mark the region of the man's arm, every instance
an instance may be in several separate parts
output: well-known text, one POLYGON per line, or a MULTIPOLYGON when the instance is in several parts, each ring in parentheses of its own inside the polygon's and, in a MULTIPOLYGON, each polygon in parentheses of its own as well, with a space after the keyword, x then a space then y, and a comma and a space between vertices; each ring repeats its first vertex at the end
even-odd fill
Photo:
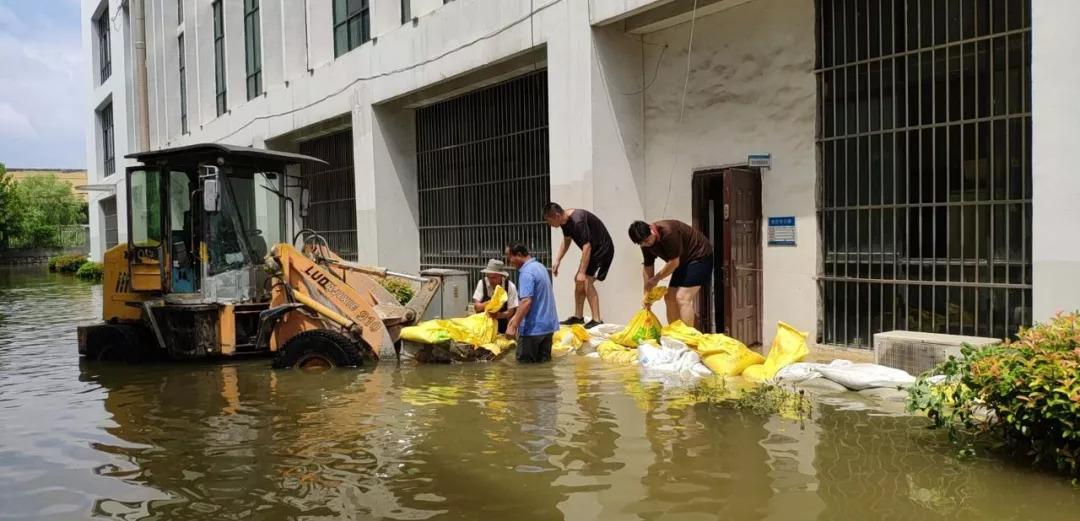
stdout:
POLYGON ((669 276, 679 267, 680 263, 679 258, 674 258, 666 263, 661 269, 659 273, 646 280, 645 290, 648 291, 655 287, 663 280, 669 276))
POLYGON ((479 313, 484 312, 486 306, 486 302, 482 302, 479 300, 474 300, 474 309, 476 313, 479 313))
POLYGON ((558 276, 559 269, 561 262, 568 250, 571 241, 570 237, 565 237, 565 235, 559 251, 557 255, 556 259, 552 267, 552 272, 553 276, 558 276))
POLYGON ((591 243, 586 243, 582 248, 581 260, 579 266, 575 279, 581 282, 584 282, 592 251, 591 243))
POLYGON ((650 280, 653 278, 655 269, 653 265, 643 265, 643 284, 646 292, 648 292, 650 288, 649 285, 650 280))
POLYGON ((517 330, 523 318, 527 315, 532 303, 532 297, 521 299, 519 306, 510 320, 507 326, 506 335, 513 337, 517 336, 517 330))

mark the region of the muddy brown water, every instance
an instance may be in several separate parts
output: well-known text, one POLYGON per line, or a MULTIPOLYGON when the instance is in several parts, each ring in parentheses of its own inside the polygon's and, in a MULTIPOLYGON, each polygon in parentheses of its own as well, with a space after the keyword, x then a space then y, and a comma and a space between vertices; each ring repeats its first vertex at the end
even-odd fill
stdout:
POLYGON ((74 324, 98 315, 101 288, 35 269, 0 269, 0 519, 311 519, 824 519, 1080 519, 1080 493, 1064 479, 987 457, 960 460, 941 432, 926 430, 926 420, 896 414, 898 407, 837 395, 817 404, 812 418, 800 422, 685 401, 678 386, 642 380, 635 368, 616 367, 582 357, 563 358, 549 365, 522 367, 510 361, 476 365, 401 367, 386 363, 377 367, 315 375, 270 370, 267 360, 135 367, 81 363, 76 354, 74 324))

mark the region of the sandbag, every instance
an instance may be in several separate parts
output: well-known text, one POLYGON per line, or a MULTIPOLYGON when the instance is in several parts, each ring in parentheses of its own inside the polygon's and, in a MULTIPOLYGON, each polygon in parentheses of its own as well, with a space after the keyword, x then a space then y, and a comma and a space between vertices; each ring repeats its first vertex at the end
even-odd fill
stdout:
POLYGON ((563 326, 553 334, 552 349, 552 357, 560 357, 579 350, 585 342, 589 340, 589 335, 582 325, 563 326))
POLYGON ((704 334, 692 327, 687 325, 680 319, 663 327, 660 333, 662 337, 672 338, 681 342, 690 347, 696 347, 699 343, 704 334))
POLYGON ((659 320, 650 308, 653 303, 665 296, 667 287, 655 287, 644 296, 643 308, 636 313, 624 329, 610 338, 614 342, 626 347, 636 348, 643 340, 658 340, 662 334, 659 320))
POLYGON ((817 367, 816 369, 822 376, 851 390, 861 390, 875 388, 899 388, 911 386, 915 382, 916 378, 905 371, 876 364, 866 363, 856 363, 846 360, 834 360, 830 364, 817 367))
POLYGON ((772 379, 780 369, 788 365, 802 361, 808 356, 809 352, 807 341, 808 332, 799 331, 792 326, 782 321, 778 322, 777 331, 764 363, 763 373, 766 379, 772 379))
POLYGON ((601 359, 610 362, 628 365, 637 363, 638 353, 637 349, 630 349, 615 342, 610 340, 602 343, 598 346, 596 352, 601 359))
POLYGON ((485 349, 490 352, 496 358, 500 357, 505 352, 513 350, 516 346, 516 340, 512 338, 504 336, 499 336, 492 342, 477 346, 480 348, 485 349))
POLYGON ((756 364, 745 368, 741 374, 742 377, 750 381, 757 382, 761 382, 767 379, 764 372, 764 364, 756 364))
POLYGON ((702 359, 702 363, 715 374, 722 376, 738 376, 748 367, 763 363, 765 359, 760 354, 749 349, 742 342, 722 334, 703 335, 699 342, 697 351, 702 359))
POLYGON ((691 350, 683 343, 672 338, 662 337, 660 347, 647 342, 641 344, 638 348, 638 362, 642 368, 654 371, 692 374, 694 366, 700 364, 701 360, 697 353, 691 350))
POLYGON ((430 320, 414 326, 403 328, 399 338, 425 344, 436 344, 451 340, 461 343, 478 346, 494 342, 498 335, 498 322, 488 314, 499 311, 506 303, 507 295, 502 286, 497 286, 485 308, 484 312, 461 318, 430 320))

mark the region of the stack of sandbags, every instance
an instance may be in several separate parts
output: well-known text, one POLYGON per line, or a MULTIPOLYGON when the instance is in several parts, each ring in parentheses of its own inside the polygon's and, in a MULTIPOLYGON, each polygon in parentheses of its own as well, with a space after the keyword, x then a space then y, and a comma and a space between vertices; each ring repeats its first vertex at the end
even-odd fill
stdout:
POLYGON ((765 381, 773 378, 779 370, 784 367, 804 360, 809 353, 807 342, 808 333, 799 330, 781 321, 778 325, 776 334, 767 356, 762 364, 752 365, 748 367, 742 372, 742 376, 752 381, 765 381))
POLYGON ((590 338, 589 333, 581 324, 570 326, 560 326, 560 329, 553 335, 552 346, 552 357, 558 357, 564 356, 572 352, 577 352, 590 338))

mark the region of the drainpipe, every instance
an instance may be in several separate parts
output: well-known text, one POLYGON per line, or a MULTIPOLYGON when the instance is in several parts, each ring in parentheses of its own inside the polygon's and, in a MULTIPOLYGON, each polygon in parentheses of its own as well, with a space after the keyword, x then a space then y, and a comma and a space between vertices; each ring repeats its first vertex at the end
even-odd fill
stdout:
POLYGON ((149 140, 149 126, 146 54, 146 38, 144 0, 128 0, 133 22, 132 26, 134 57, 135 104, 137 119, 137 138, 136 149, 141 152, 148 151, 150 147, 149 140))

